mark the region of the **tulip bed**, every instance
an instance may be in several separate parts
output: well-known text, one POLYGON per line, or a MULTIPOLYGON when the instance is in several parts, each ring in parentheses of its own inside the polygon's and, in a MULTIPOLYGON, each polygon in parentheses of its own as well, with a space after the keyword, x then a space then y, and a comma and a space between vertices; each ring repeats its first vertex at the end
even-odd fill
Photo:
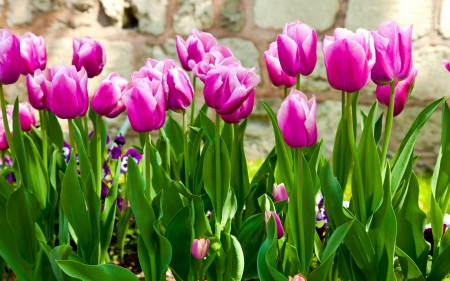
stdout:
MULTIPOLYGON (((332 162, 322 154, 323 143, 317 136, 315 95, 309 98, 301 91, 300 78, 313 72, 317 59, 317 32, 304 23, 289 23, 264 55, 269 76, 274 85, 285 88, 284 100, 277 114, 263 101, 273 127, 276 145, 250 180, 244 150, 244 136, 248 118, 254 106, 255 89, 260 79, 255 68, 245 69, 226 46, 219 46, 211 34, 194 29, 186 41, 177 35, 177 49, 182 68, 173 61, 148 59, 145 66, 130 75, 130 81, 114 73, 109 74, 89 101, 87 85, 89 79, 100 74, 106 62, 105 52, 100 42, 88 37, 74 38, 72 67, 62 64, 46 68, 45 40, 30 33, 18 38, 6 30, 0 30, 0 83, 14 84, 22 73, 26 76, 30 104, 7 105, 1 90, 0 144, 2 163, 0 182, 0 270, 21 280, 138 280, 136 273, 117 265, 136 253, 145 280, 160 281, 171 275, 177 280, 411 280, 442 280, 450 271, 450 235, 447 211, 450 201, 450 110, 444 98, 432 102, 417 116, 391 160, 386 158, 394 117, 402 112, 411 93, 418 70, 412 68, 412 26, 401 29, 395 22, 383 22, 377 31, 336 29, 333 36, 325 36, 322 46, 329 85, 342 92, 342 113, 335 138, 332 162), (442 112, 441 146, 431 182, 430 203, 430 224, 425 227, 426 215, 419 207, 419 181, 412 168, 419 156, 414 154, 415 141, 429 118, 440 107, 442 112), (126 110, 132 129, 139 133, 139 143, 128 144, 121 134, 110 141, 103 118, 114 118, 126 110), (371 80, 377 84, 376 99, 368 112, 358 110, 359 91, 371 80), (205 105, 195 111, 196 79, 203 81, 205 105), (65 140, 58 118, 68 120, 69 138, 65 140), (351 201, 343 201, 346 188, 351 189, 351 201), (159 138, 153 141, 148 133, 159 130, 159 138), (182 125, 173 118, 174 114, 182 114, 182 125), (34 109, 39 111, 39 123, 34 119, 34 109), (378 102, 387 106, 381 112, 378 102), (192 80, 185 71, 193 71, 192 80)), ((450 64, 444 60, 443 64, 450 72, 450 64)))

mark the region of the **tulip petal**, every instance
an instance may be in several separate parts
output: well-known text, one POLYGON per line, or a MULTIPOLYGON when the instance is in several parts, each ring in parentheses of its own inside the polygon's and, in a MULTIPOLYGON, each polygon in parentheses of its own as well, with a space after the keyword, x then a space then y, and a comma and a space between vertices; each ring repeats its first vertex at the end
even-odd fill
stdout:
POLYGON ((52 87, 51 94, 49 97, 50 108, 53 113, 58 117, 64 119, 72 119, 78 117, 78 108, 77 89, 77 85, 75 80, 64 74, 55 76, 52 82, 52 87), (64 95, 60 94, 64 92, 64 95))
POLYGON ((298 47, 294 40, 284 35, 279 34, 277 37, 278 54, 281 67, 285 73, 291 76, 295 76, 295 77, 299 74, 300 68, 300 59, 298 56, 298 47))

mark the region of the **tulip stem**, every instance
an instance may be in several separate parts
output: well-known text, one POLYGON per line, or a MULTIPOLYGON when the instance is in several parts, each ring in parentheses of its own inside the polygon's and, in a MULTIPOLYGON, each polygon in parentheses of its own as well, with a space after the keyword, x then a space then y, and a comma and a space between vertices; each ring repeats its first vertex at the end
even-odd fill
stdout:
MULTIPOLYGON (((190 190, 190 175, 189 170, 190 172, 189 161, 189 155, 188 138, 187 119, 187 115, 186 111, 183 111, 183 133, 184 149, 185 179, 185 184, 187 189, 190 190)), ((192 113, 191 116, 192 118, 192 113)))
POLYGON ((193 76, 193 99, 191 105, 190 125, 192 126, 194 124, 195 118, 195 104, 196 98, 195 94, 196 86, 196 78, 197 77, 193 76))
MULTIPOLYGON (((73 148, 73 153, 75 154, 76 149, 75 142, 74 130, 73 126, 72 119, 68 119, 69 134, 70 140, 70 145, 72 150, 73 148)), ((74 156, 76 157, 76 155, 73 155, 74 156)), ((71 156, 72 157, 72 153, 71 156)))
MULTIPOLYGON (((103 154, 101 142, 102 142, 102 132, 101 134, 102 128, 102 119, 101 115, 97 115, 97 122, 96 126, 97 134, 97 144, 96 142, 97 154, 97 194, 100 198, 101 197, 102 183, 102 156, 103 154)), ((86 129, 87 131, 87 127, 86 125, 86 129)))
POLYGON ((47 165, 48 159, 47 147, 48 143, 47 128, 47 122, 46 117, 47 115, 46 110, 42 110, 41 112, 42 114, 41 127, 42 125, 41 129, 43 136, 43 145, 42 150, 43 148, 42 156, 43 162, 45 169, 48 169, 47 165))
POLYGON ((9 145, 11 154, 11 158, 14 159, 15 155, 14 144, 12 140, 12 137, 8 121, 6 110, 6 104, 4 96, 3 88, 3 84, 0 83, 0 96, 1 108, 3 119, 2 117, 6 136, 8 144, 9 145))
POLYGON ((144 165, 145 169, 144 176, 145 174, 145 194, 147 198, 147 199, 150 203, 151 197, 151 172, 150 153, 150 145, 149 134, 150 133, 146 132, 144 133, 145 139, 145 151, 144 153, 145 157, 145 161, 144 165))
POLYGON ((390 85, 390 99, 388 108, 388 112, 386 116, 385 133, 383 141, 381 162, 382 161, 383 162, 383 166, 385 165, 385 161, 387 154, 388 146, 390 138, 393 122, 394 107, 395 87, 395 82, 391 82, 390 85))
MULTIPOLYGON (((221 148, 220 127, 220 117, 219 113, 216 112, 215 133, 215 151, 216 185, 216 189, 218 193, 218 194, 222 194, 222 191, 220 190, 222 186, 221 177, 221 165, 220 152, 221 148)), ((221 214, 221 210, 217 210, 215 211, 216 215, 215 228, 216 235, 220 242, 221 228, 221 219, 219 219, 219 214, 221 214)), ((220 197, 219 200, 221 200, 220 197)))
POLYGON ((298 74, 296 82, 296 89, 300 91, 300 84, 301 86, 300 81, 301 74, 298 74))
POLYGON ((286 87, 284 87, 284 99, 288 98, 287 97, 288 88, 286 87))
POLYGON ((345 115, 345 98, 346 96, 345 91, 341 91, 342 98, 341 102, 342 116, 343 118, 345 115))
POLYGON ((364 194, 362 176, 360 164, 356 148, 356 144, 354 135, 353 126, 351 106, 352 102, 350 97, 348 97, 347 106, 347 126, 348 138, 350 145, 352 155, 354 162, 354 166, 353 170, 355 174, 356 178, 356 186, 352 185, 352 194, 358 199, 353 201, 355 202, 357 207, 359 206, 359 217, 356 211, 357 216, 365 228, 366 220, 366 212, 364 194))

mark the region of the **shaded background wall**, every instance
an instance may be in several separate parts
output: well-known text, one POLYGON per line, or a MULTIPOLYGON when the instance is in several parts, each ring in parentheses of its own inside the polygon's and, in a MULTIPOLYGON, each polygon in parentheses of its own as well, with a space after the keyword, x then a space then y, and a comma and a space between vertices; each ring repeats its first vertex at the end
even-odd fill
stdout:
MULTIPOLYGON (((331 35, 336 27, 376 29, 381 22, 394 19, 403 27, 413 23, 413 51, 414 67, 419 69, 416 86, 405 111, 395 118, 393 134, 390 150, 395 150, 416 116, 427 103, 444 95, 450 95, 450 74, 441 65, 441 59, 450 60, 450 0, 282 0, 66 0, 0 0, 0 27, 10 29, 15 35, 21 35, 27 31, 44 36, 47 43, 48 66, 63 62, 70 65, 72 56, 72 37, 91 36, 101 41, 106 50, 107 63, 101 75, 89 81, 89 91, 92 96, 103 77, 114 71, 128 78, 131 72, 143 66, 147 57, 158 59, 167 58, 177 59, 174 37, 177 33, 185 38, 193 27, 212 33, 220 43, 228 46, 245 67, 256 66, 262 79, 257 89, 257 100, 265 99, 276 112, 282 102, 282 90, 272 87, 265 69, 263 53, 282 30, 285 23, 297 20, 305 22, 318 31, 318 63, 313 73, 308 77, 302 79, 302 90, 309 95, 315 94, 319 102, 318 113, 319 138, 325 139, 325 154, 330 157, 336 128, 340 117, 340 93, 328 85, 320 47, 324 34, 331 35)), ((261 104, 257 101, 247 129, 246 149, 249 159, 264 158, 274 145, 272 128, 261 104)), ((422 154, 418 166, 425 168, 433 168, 440 141, 440 114, 435 112, 417 142, 416 153, 422 154)), ((18 83, 6 87, 7 100, 12 101, 18 94, 21 100, 27 100, 25 80, 23 76, 18 83)), ((360 101, 369 106, 374 100, 375 87, 372 83, 362 90, 360 101)), ((108 121, 112 134, 123 124, 124 116, 108 121)), ((202 93, 200 85, 196 93, 202 93)))

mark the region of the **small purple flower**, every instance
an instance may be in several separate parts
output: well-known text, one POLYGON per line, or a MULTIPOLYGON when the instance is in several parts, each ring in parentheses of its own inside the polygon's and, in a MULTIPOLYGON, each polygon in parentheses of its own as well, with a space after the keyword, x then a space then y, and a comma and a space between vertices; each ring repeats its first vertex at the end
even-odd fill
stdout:
POLYGON ((142 154, 138 152, 135 148, 131 147, 131 149, 130 147, 122 158, 121 165, 121 173, 125 173, 127 172, 128 164, 128 155, 132 155, 131 156, 136 162, 139 166, 139 164, 142 158, 142 154))
POLYGON ((327 227, 328 219, 326 211, 324 207, 324 200, 323 196, 320 192, 316 197, 316 201, 317 205, 316 210, 316 231, 323 243, 327 231, 327 227), (319 228, 317 224, 319 224, 320 227, 319 228))
POLYGON ((65 159, 66 163, 68 163, 70 159, 71 151, 71 147, 68 143, 64 141, 64 145, 63 146, 62 151, 61 151, 65 159))
POLYGON ((102 179, 104 179, 111 175, 111 171, 110 167, 106 161, 104 161, 103 164, 102 168, 103 173, 102 175, 102 179))
POLYGON ((109 188, 106 181, 102 181, 101 197, 101 198, 105 198, 109 191, 109 188))
POLYGON ((114 143, 115 143, 120 146, 123 146, 126 142, 125 138, 123 137, 125 136, 120 135, 118 136, 114 139, 114 143))
MULTIPOLYGON (((117 201, 117 206, 120 211, 121 212, 122 212, 123 204, 123 200, 124 202, 123 198, 118 197, 116 203, 117 201)), ((127 211, 129 207, 129 202, 127 201, 125 201, 125 211, 127 211)))

